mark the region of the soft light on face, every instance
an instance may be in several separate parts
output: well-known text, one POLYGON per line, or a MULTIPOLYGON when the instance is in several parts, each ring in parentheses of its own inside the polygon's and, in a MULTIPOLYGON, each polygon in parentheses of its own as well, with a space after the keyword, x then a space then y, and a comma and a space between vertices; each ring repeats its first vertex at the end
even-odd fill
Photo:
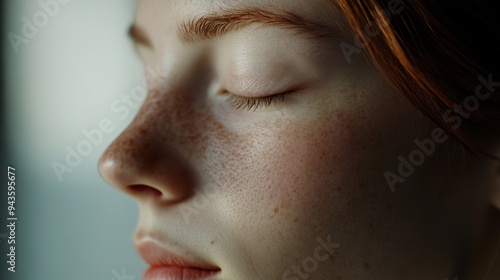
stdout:
MULTIPOLYGON (((226 6, 225 2, 159 1, 139 1, 136 23, 150 44, 142 53, 148 53, 147 64, 159 63, 165 74, 159 86, 152 90, 136 119, 109 148, 101 160, 101 172, 110 183, 137 198, 140 204, 141 213, 136 239, 151 238, 176 253, 198 263, 221 269, 215 279, 394 279, 403 276, 419 275, 416 279, 443 279, 453 272, 455 246, 467 238, 455 235, 456 222, 442 223, 450 213, 441 209, 438 184, 456 177, 453 169, 447 174, 439 164, 440 154, 418 169, 397 193, 391 193, 383 174, 397 165, 398 155, 413 150, 415 139, 429 135, 431 124, 389 86, 362 55, 348 64, 338 45, 352 39, 340 32, 332 32, 336 36, 309 36, 303 32, 266 23, 254 23, 216 37, 187 41, 178 35, 178 26, 188 19, 251 7, 264 7, 277 14, 293 13, 305 20, 337 30, 342 19, 328 1, 247 1, 226 6)), ((463 205, 456 213, 465 213, 471 209, 463 205)), ((457 201, 476 200, 464 197, 457 201)), ((455 189, 466 188, 455 183, 455 189)))

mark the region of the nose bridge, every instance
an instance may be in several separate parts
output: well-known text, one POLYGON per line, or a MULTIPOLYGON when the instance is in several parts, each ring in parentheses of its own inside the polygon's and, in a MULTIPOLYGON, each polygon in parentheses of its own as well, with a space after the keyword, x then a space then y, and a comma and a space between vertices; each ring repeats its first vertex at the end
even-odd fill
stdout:
MULTIPOLYGON (((144 105, 134 122, 137 127, 146 128, 147 130, 146 134, 159 142, 167 143, 169 147, 176 149, 179 152, 183 152, 188 154, 193 152, 193 148, 199 146, 198 140, 200 140, 203 129, 201 128, 203 121, 206 117, 207 113, 206 108, 197 108, 196 103, 200 101, 191 90, 177 88, 168 90, 164 88, 163 89, 155 91, 144 105)), ((161 143, 156 144, 163 145, 161 143)))

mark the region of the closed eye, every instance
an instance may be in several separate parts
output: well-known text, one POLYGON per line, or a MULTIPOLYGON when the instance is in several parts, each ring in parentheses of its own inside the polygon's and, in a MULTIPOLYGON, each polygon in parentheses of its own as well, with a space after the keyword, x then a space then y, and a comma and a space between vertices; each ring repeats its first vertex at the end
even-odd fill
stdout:
POLYGON ((230 105, 239 110, 256 111, 257 109, 266 108, 275 105, 283 103, 285 101, 286 95, 291 92, 284 92, 286 93, 277 94, 264 97, 244 97, 232 94, 229 94, 226 100, 230 103, 230 105))

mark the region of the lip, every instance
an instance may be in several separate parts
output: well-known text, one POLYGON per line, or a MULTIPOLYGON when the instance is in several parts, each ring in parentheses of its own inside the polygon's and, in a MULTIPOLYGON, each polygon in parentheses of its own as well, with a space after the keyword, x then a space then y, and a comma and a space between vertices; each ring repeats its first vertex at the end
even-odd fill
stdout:
POLYGON ((165 267, 151 267, 145 272, 143 276, 143 280, 197 280, 201 279, 206 280, 210 279, 220 271, 212 271, 194 268, 182 267, 171 267, 167 266, 165 267))
POLYGON ((188 252, 182 252, 185 254, 180 254, 172 251, 171 246, 164 244, 157 240, 150 237, 144 237, 139 240, 134 242, 137 250, 142 259, 150 265, 150 268, 144 273, 143 280, 157 280, 161 279, 168 280, 206 280, 210 279, 220 272, 220 268, 200 260, 192 255, 188 252))

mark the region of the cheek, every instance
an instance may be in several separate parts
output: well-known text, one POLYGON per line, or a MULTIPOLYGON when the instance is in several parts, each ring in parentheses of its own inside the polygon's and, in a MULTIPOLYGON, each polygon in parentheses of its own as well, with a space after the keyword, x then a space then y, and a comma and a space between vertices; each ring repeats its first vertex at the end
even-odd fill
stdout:
MULTIPOLYGON (((369 224, 371 218, 363 211, 369 208, 371 213, 378 213, 388 204, 378 198, 382 192, 390 194, 383 175, 406 145, 410 145, 417 135, 414 131, 418 124, 417 112, 382 86, 380 89, 357 93, 369 97, 356 99, 356 104, 337 102, 343 106, 321 106, 318 102, 303 111, 294 111, 293 117, 270 121, 257 122, 237 136, 217 138, 225 140, 209 146, 223 146, 217 154, 225 164, 219 168, 221 177, 217 178, 223 188, 218 211, 225 214, 234 231, 234 236, 244 237, 248 246, 247 251, 251 251, 253 256, 260 256, 264 259, 274 258, 262 249, 271 246, 281 255, 287 252, 296 255, 308 254, 310 248, 314 248, 316 238, 333 234, 340 240, 351 232, 359 231, 363 224, 369 224), (303 245, 290 247, 289 242, 303 245)), ((275 256, 283 261, 294 261, 275 256)))
MULTIPOLYGON (((219 162, 224 162, 223 173, 225 179, 221 186, 232 186, 223 192, 226 197, 236 203, 230 208, 242 210, 242 215, 247 216, 250 211, 252 219, 279 216, 283 218, 295 220, 299 214, 305 218, 314 212, 321 211, 326 207, 330 210, 337 205, 331 201, 342 199, 347 199, 348 193, 361 193, 358 187, 366 182, 373 184, 381 184, 385 182, 382 175, 388 166, 383 160, 397 158, 397 154, 390 155, 401 150, 401 143, 411 143, 412 136, 404 134, 408 127, 415 127, 406 123, 402 106, 392 108, 390 103, 379 104, 362 103, 344 108, 338 108, 331 106, 309 108, 309 113, 297 111, 294 117, 270 121, 259 121, 237 136, 225 137, 226 142, 212 145, 224 147, 216 154, 220 156, 219 162), (287 211, 298 212, 293 215, 286 215, 287 211)), ((370 95, 385 95, 372 91, 370 95)))

